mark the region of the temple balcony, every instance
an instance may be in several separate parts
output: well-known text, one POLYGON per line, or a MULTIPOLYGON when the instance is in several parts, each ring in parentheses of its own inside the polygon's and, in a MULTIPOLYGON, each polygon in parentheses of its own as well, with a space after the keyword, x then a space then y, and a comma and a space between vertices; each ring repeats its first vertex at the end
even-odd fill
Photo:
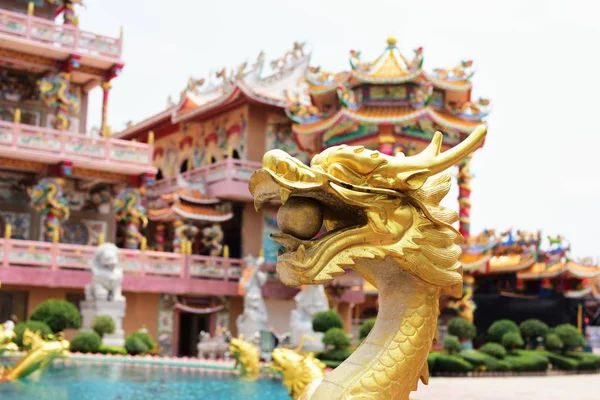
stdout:
POLYGON ((109 138, 94 138, 70 132, 11 122, 0 121, 0 157, 53 164, 69 160, 73 165, 73 175, 77 177, 77 168, 84 169, 90 169, 132 175, 147 173, 155 174, 156 170, 152 165, 153 146, 148 144, 109 138))
MULTIPOLYGON (((244 201, 252 201, 252 197, 248 188, 248 182, 252 173, 263 166, 260 162, 248 161, 229 158, 222 161, 189 170, 183 173, 182 176, 187 182, 204 182, 207 188, 207 196, 224 199, 244 201)), ((156 182, 149 189, 153 195, 159 195, 169 193, 178 189, 177 183, 177 179, 174 177, 164 179, 156 182)))
POLYGON ((121 63, 122 47, 122 37, 117 38, 105 36, 81 30, 74 26, 70 25, 57 24, 52 21, 31 15, 12 12, 1 8, 0 13, 0 38, 3 48, 14 51, 37 55, 46 58, 62 60, 73 54, 81 55, 81 64, 94 68, 107 69, 113 65, 121 63))
MULTIPOLYGON (((192 255, 163 252, 120 249, 120 264, 124 270, 123 290, 133 292, 185 294, 200 293, 228 296, 238 295, 238 283, 244 263, 241 259, 192 255)), ((83 289, 91 279, 91 259, 96 250, 96 246, 90 246, 7 239, 0 239, 0 281, 4 284, 83 289)), ((296 289, 286 287, 276 279, 273 264, 264 268, 268 270, 270 278, 263 288, 264 297, 281 298, 291 298, 297 293, 296 289)), ((348 288, 341 297, 342 301, 361 302, 364 298, 361 280, 351 277, 337 284, 348 288)))

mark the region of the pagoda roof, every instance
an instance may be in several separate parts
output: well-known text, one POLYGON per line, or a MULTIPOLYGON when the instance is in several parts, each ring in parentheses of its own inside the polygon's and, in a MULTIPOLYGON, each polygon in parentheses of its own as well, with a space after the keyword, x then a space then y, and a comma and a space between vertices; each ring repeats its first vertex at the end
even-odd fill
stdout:
POLYGON ((409 62, 400 52, 396 45, 396 39, 391 37, 387 41, 387 46, 382 55, 377 58, 374 62, 370 63, 361 62, 359 52, 352 51, 350 56, 351 74, 353 78, 362 83, 381 84, 398 84, 412 81, 421 76, 422 56, 422 48, 415 50, 415 58, 409 62))
POLYGON ((534 280, 548 278, 555 278, 564 274, 566 274, 577 279, 583 279, 596 278, 600 277, 600 266, 588 265, 570 261, 550 264, 539 262, 536 263, 526 270, 522 271, 517 275, 519 279, 528 280, 534 280))
POLYGON ((211 198, 205 195, 196 189, 191 190, 189 189, 179 189, 178 191, 170 193, 164 194, 160 196, 161 200, 168 202, 173 202, 179 199, 189 203, 198 204, 217 204, 221 201, 216 198, 211 198))
POLYGON ((229 212, 220 211, 208 206, 180 203, 176 202, 165 208, 148 210, 148 218, 154 221, 171 221, 182 218, 196 221, 207 222, 225 222, 233 217, 233 213, 229 212))
POLYGON ((121 132, 115 134, 116 137, 130 137, 141 131, 150 130, 156 123, 168 120, 173 124, 214 112, 223 107, 233 104, 237 101, 245 99, 272 106, 283 108, 287 106, 286 90, 296 93, 302 103, 309 104, 310 100, 308 96, 307 85, 304 79, 304 74, 310 60, 310 53, 304 52, 304 45, 300 43, 294 43, 294 49, 286 52, 284 56, 271 62, 273 73, 263 78, 262 73, 265 60, 264 53, 260 53, 255 63, 249 66, 247 62, 233 69, 223 68, 215 73, 209 74, 209 79, 194 80, 191 77, 186 87, 181 93, 179 103, 171 104, 164 110, 157 114, 129 127, 121 132))

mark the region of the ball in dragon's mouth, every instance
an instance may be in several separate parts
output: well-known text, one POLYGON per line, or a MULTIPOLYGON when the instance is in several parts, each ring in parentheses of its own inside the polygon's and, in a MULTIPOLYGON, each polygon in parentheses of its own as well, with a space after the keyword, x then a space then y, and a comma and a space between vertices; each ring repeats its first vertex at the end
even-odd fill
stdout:
POLYGON ((279 229, 284 233, 288 234, 300 239, 307 240, 313 238, 321 229, 323 221, 323 216, 322 211, 317 202, 309 198, 299 197, 290 197, 286 203, 279 208, 277 215, 277 221, 279 229))

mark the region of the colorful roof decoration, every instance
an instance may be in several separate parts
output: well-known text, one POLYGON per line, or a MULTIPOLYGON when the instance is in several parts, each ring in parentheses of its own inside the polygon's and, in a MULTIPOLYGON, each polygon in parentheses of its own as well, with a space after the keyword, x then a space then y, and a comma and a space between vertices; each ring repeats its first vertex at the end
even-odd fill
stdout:
POLYGON ((352 50, 350 52, 351 75, 359 82, 376 84, 387 83, 403 83, 412 81, 421 76, 421 69, 423 62, 423 50, 421 47, 415 50, 415 56, 410 62, 402 55, 396 46, 396 39, 390 36, 387 40, 388 46, 382 55, 372 63, 366 63, 361 61, 359 52, 352 50))
POLYGON ((181 176, 178 176, 178 191, 161 195, 151 200, 148 212, 148 216, 150 220, 159 221, 172 221, 182 219, 211 223, 227 221, 233 217, 233 213, 229 209, 228 205, 220 204, 220 199, 211 198, 206 195, 206 191, 202 182, 187 183, 181 176))
MULTIPOLYGON (((359 51, 350 50, 350 72, 329 73, 320 67, 307 67, 305 76, 311 103, 301 102, 300 95, 288 96, 287 114, 295 124, 293 129, 299 145, 307 151, 317 152, 327 147, 342 142, 369 145, 381 133, 379 127, 392 125, 398 128, 392 133, 384 134, 386 143, 390 143, 390 135, 395 143, 414 141, 416 135, 420 140, 428 141, 438 129, 445 134, 444 146, 449 147, 458 143, 489 115, 489 100, 484 98, 471 100, 472 61, 462 61, 458 66, 448 69, 437 68, 430 73, 423 71, 423 47, 415 49, 412 58, 405 57, 398 48, 396 39, 389 37, 384 51, 374 62, 364 62, 359 51)), ((384 146, 386 153, 391 151, 391 146, 384 146)))
POLYGON ((178 104, 171 104, 163 111, 137 124, 133 124, 120 133, 115 134, 116 137, 130 137, 140 132, 152 129, 156 124, 169 122, 173 124, 206 114, 245 98, 257 102, 282 108, 287 107, 288 103, 287 92, 293 93, 301 104, 310 104, 307 87, 304 77, 310 58, 310 53, 306 52, 304 43, 296 42, 291 50, 287 51, 283 56, 272 61, 270 66, 273 73, 265 77, 262 76, 266 57, 262 51, 253 64, 243 63, 232 69, 222 68, 216 72, 209 73, 209 78, 196 80, 191 77, 181 94, 178 104))

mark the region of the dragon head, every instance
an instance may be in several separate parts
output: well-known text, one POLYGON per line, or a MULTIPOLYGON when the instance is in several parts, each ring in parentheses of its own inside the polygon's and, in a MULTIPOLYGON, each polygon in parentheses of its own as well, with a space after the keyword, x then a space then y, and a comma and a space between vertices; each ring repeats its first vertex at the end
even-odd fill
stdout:
POLYGON ((378 287, 374 268, 361 268, 361 260, 392 258, 402 269, 433 285, 461 293, 462 273, 459 261, 462 236, 450 225, 459 219, 456 213, 439 205, 440 200, 449 192, 451 181, 449 173, 439 174, 478 148, 486 134, 486 126, 479 126, 464 142, 441 154, 442 134, 437 131, 430 145, 419 154, 408 157, 401 154, 390 156, 358 146, 339 146, 328 148, 313 158, 310 167, 280 150, 273 150, 266 153, 263 159, 263 168, 255 172, 248 183, 257 209, 270 200, 280 198, 283 204, 278 211, 278 225, 282 232, 270 235, 286 249, 279 254, 277 268, 280 278, 285 285, 323 284, 344 273, 344 268, 354 268, 368 281, 378 287))
POLYGON ((305 389, 310 384, 315 380, 323 377, 326 365, 318 359, 311 353, 307 355, 301 355, 298 351, 291 349, 279 347, 274 350, 271 354, 272 360, 268 367, 274 371, 280 372, 282 376, 284 384, 294 399, 298 397, 305 389))

